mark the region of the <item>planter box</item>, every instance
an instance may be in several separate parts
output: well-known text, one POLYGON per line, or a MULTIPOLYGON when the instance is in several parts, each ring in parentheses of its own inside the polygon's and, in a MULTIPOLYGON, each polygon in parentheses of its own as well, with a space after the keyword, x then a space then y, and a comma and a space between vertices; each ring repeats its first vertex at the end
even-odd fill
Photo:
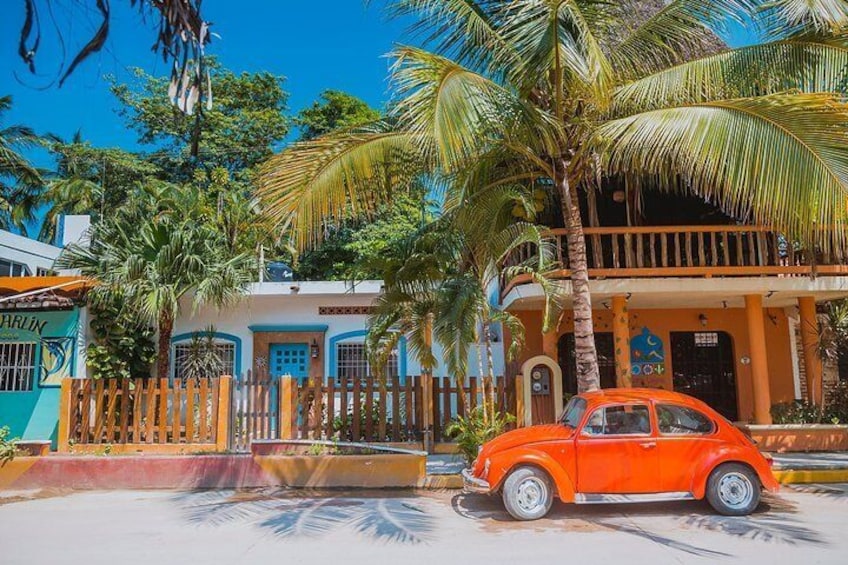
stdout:
POLYGON ((791 425, 742 425, 738 427, 752 437, 761 451, 778 452, 848 451, 848 426, 842 425, 806 424, 795 424, 791 425))
POLYGON ((36 457, 49 455, 51 446, 51 440, 20 440, 15 442, 15 446, 22 456, 36 457))
POLYGON ((365 444, 337 443, 318 441, 280 440, 252 442, 251 448, 256 464, 267 474, 276 478, 280 486, 300 488, 397 488, 422 486, 426 475, 426 453, 422 452, 365 444), (330 454, 308 455, 315 445, 322 446, 334 452, 330 454))

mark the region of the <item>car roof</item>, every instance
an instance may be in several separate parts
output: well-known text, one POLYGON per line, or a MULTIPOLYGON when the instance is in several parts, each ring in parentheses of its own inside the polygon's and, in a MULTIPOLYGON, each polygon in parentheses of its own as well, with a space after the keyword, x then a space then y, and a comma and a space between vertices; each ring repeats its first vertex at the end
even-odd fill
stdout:
POLYGON ((580 394, 580 396, 593 403, 604 402, 660 401, 674 402, 688 405, 701 407, 705 406, 702 402, 690 396, 681 393, 658 389, 636 388, 618 388, 614 389, 604 389, 580 394))

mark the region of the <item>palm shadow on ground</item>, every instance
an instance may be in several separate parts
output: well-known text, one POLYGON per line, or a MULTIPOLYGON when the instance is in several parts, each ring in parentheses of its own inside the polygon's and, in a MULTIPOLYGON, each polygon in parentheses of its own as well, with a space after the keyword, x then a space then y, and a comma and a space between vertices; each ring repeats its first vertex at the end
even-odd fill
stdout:
POLYGON ((186 520, 196 525, 225 526, 233 524, 249 524, 282 539, 301 537, 319 538, 347 528, 376 542, 407 544, 427 543, 435 528, 435 521, 427 510, 407 497, 401 498, 398 493, 383 491, 378 493, 360 492, 293 490, 262 490, 244 491, 224 490, 184 492, 174 496, 173 500, 180 508, 186 520))
MULTIPOLYGON (((576 532, 616 531, 634 535, 691 555, 706 557, 730 557, 730 554, 705 548, 669 536, 669 532, 707 531, 761 542, 794 545, 823 545, 827 543, 819 533, 802 525, 793 515, 797 513, 796 506, 791 502, 779 497, 767 495, 757 511, 749 517, 731 517, 716 515, 704 501, 694 501, 631 505, 620 504, 575 506, 555 502, 550 514, 544 519, 533 523, 535 529, 554 529, 576 532), (653 526, 643 527, 646 522, 653 526)), ((461 494, 454 496, 451 502, 455 512, 465 518, 481 521, 486 526, 496 530, 527 528, 524 523, 516 522, 507 514, 499 497, 491 497, 461 494)))

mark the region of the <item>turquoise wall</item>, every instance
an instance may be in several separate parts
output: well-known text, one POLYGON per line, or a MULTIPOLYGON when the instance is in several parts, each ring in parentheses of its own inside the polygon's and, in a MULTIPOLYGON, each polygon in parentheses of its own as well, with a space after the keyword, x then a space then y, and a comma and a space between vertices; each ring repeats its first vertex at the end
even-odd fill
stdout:
POLYGON ((55 449, 58 422, 61 379, 75 375, 75 355, 79 321, 79 309, 64 311, 0 311, 0 342, 26 342, 38 344, 35 357, 36 373, 33 377, 33 386, 31 391, 15 392, 0 391, 0 427, 7 426, 11 429, 11 437, 32 440, 51 440, 55 449))

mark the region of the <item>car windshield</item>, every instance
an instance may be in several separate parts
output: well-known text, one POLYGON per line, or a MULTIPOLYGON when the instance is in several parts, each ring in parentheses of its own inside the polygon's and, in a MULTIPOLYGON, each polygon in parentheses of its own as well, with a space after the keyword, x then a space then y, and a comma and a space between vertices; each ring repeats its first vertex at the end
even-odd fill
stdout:
POLYGON ((572 428, 576 428, 586 410, 587 403, 584 399, 576 396, 571 398, 564 410, 563 415, 561 419, 561 423, 572 428))

